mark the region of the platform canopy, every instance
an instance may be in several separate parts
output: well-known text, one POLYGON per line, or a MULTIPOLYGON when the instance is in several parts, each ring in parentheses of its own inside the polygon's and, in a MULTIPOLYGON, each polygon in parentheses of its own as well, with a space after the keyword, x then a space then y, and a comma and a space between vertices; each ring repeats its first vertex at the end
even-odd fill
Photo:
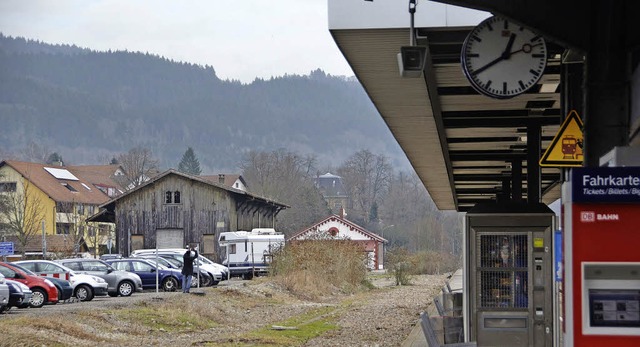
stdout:
MULTIPOLYGON (((562 46, 547 41, 548 61, 544 74, 537 85, 527 93, 508 100, 497 100, 479 94, 471 86, 462 72, 460 57, 463 41, 473 27, 492 14, 438 3, 419 1, 415 18, 417 44, 428 47, 427 63, 422 78, 404 78, 400 76, 397 58, 401 46, 409 46, 410 18, 406 1, 377 0, 373 1, 353 0, 329 0, 329 30, 339 48, 395 138, 398 142, 439 209, 467 211, 477 203, 490 201, 505 195, 517 194, 516 199, 528 199, 527 160, 530 156, 540 157, 558 131, 563 117, 560 103, 562 46), (539 127, 541 138, 540 153, 530 153, 527 147, 527 131, 528 127, 539 127)), ((541 168, 539 188, 542 202, 551 203, 560 197, 560 168, 541 168)))

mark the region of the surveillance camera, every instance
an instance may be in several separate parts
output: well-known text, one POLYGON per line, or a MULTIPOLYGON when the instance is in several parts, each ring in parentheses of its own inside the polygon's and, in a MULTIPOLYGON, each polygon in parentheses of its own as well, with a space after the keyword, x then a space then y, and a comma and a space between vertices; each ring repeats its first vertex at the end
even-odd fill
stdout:
POLYGON ((426 58, 426 46, 403 46, 397 56, 399 68, 400 73, 401 77, 416 78, 421 76, 425 66, 426 58))

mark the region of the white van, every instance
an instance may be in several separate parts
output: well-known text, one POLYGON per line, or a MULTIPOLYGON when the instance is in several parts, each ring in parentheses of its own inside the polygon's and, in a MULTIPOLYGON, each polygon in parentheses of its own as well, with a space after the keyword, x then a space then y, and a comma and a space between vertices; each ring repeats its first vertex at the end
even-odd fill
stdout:
POLYGON ((250 231, 236 231, 220 233, 218 241, 220 246, 225 248, 223 264, 228 267, 232 276, 241 276, 245 279, 250 279, 255 275, 263 275, 267 273, 272 254, 276 249, 283 246, 285 242, 284 234, 276 232, 274 228, 255 228, 250 231))

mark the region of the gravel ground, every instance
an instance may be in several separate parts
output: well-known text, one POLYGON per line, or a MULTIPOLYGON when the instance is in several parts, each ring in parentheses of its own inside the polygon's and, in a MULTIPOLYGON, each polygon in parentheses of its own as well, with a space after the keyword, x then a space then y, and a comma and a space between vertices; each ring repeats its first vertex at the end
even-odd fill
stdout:
POLYGON ((234 279, 223 282, 216 287, 199 289, 205 295, 185 295, 181 293, 158 293, 153 292, 138 293, 126 298, 99 297, 90 302, 62 303, 37 309, 12 310, 8 313, 0 315, 0 346, 173 346, 177 344, 197 346, 220 346, 255 345, 250 333, 315 309, 325 307, 336 308, 330 313, 336 317, 338 327, 306 342, 303 346, 400 346, 417 322, 419 313, 432 304, 432 299, 444 285, 446 277, 442 275, 430 275, 414 276, 409 286, 395 286, 393 280, 386 276, 375 275, 370 277, 375 289, 351 295, 336 295, 315 301, 305 300, 292 295, 266 278, 249 281, 234 279), (169 315, 192 311, 211 323, 204 327, 182 327, 176 330, 145 326, 120 318, 113 310, 142 306, 151 308, 152 315, 169 315), (158 304, 164 306, 158 311, 158 304))

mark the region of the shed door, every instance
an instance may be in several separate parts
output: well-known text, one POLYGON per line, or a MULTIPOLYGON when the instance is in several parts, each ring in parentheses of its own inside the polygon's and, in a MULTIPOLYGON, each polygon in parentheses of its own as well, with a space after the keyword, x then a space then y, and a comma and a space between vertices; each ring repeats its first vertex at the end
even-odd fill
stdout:
POLYGON ((164 248, 182 248, 185 246, 184 239, 184 231, 181 229, 157 229, 157 248, 161 249, 164 248))

